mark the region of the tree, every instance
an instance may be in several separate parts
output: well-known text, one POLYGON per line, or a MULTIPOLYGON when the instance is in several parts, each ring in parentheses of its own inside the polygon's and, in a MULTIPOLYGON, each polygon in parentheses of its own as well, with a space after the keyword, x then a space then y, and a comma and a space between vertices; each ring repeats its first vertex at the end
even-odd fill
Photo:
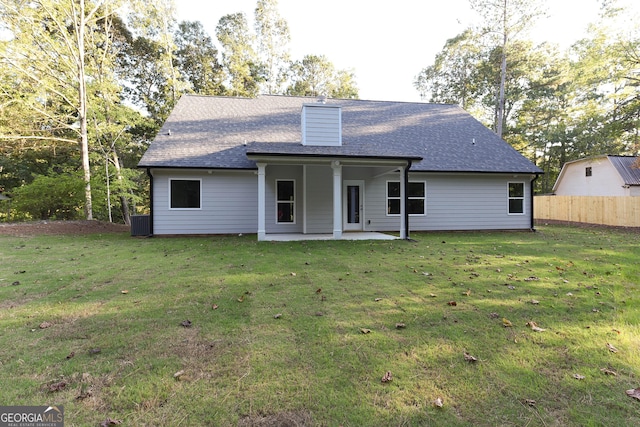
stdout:
POLYGON ((286 91, 287 95, 308 96, 316 96, 325 95, 334 98, 342 97, 349 98, 358 98, 358 90, 354 83, 355 77, 352 72, 343 70, 336 72, 334 65, 323 55, 306 55, 301 61, 297 61, 292 64, 290 70, 290 84, 286 91))
POLYGON ((267 94, 276 94, 282 92, 282 87, 286 80, 288 64, 290 60, 288 45, 290 41, 290 36, 288 24, 279 14, 277 10, 277 0, 258 0, 255 12, 255 27, 257 43, 257 51, 260 62, 264 65, 264 80, 263 85, 267 94))
POLYGON ((498 136, 502 137, 504 123, 505 89, 508 61, 508 57, 512 51, 511 44, 518 34, 527 29, 541 13, 539 1, 521 0, 469 0, 471 7, 483 17, 485 26, 483 30, 489 37, 490 43, 494 46, 500 46, 500 78, 496 93, 496 110, 494 128, 498 136))
POLYGON ((332 98, 349 99, 358 99, 359 96, 358 89, 355 79, 355 73, 351 70, 338 70, 335 76, 333 89, 330 95, 332 98))
POLYGON ((466 110, 470 110, 476 105, 479 92, 478 74, 479 66, 483 57, 483 49, 479 42, 479 37, 472 29, 468 29, 451 39, 447 40, 441 52, 436 55, 434 64, 425 68, 419 73, 414 82, 414 86, 419 92, 422 99, 436 102, 457 104, 466 110))
POLYGON ((12 69, 19 82, 28 81, 33 88, 21 101, 25 107, 41 118, 41 129, 33 128, 31 135, 4 135, 3 138, 14 138, 36 140, 55 140, 60 142, 77 143, 80 147, 85 199, 84 210, 87 219, 93 219, 87 114, 88 103, 87 82, 91 73, 87 68, 87 58, 91 56, 94 45, 88 43, 97 33, 92 31, 98 20, 110 16, 116 0, 96 3, 86 0, 62 2, 50 0, 36 0, 25 6, 18 0, 3 0, 0 4, 6 27, 12 38, 2 52, 3 65, 12 69))
POLYGON ((174 56, 177 67, 184 81, 190 83, 190 90, 198 94, 209 95, 220 95, 224 93, 224 88, 223 84, 224 76, 222 68, 217 59, 218 52, 211 38, 206 32, 199 21, 190 22, 184 21, 179 24, 175 37, 176 51, 174 56))
POLYGON ((224 16, 219 20, 216 30, 217 37, 222 46, 222 64, 227 76, 227 95, 253 97, 258 94, 259 85, 263 78, 263 73, 253 46, 254 36, 250 33, 245 15, 241 12, 224 16))

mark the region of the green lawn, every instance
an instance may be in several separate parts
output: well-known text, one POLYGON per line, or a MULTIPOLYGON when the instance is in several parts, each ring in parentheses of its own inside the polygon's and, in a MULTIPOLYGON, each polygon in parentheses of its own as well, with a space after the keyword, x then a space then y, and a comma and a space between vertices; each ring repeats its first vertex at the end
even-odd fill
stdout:
POLYGON ((535 233, 412 233, 413 241, 322 241, 277 243, 257 242, 255 236, 139 239, 123 234, 96 234, 85 236, 0 237, 0 405, 65 405, 65 426, 96 426, 108 419, 132 426, 282 426, 640 426, 640 403, 624 392, 640 386, 640 233, 544 225, 535 233), (465 361, 464 352, 479 360, 465 361), (389 371, 392 381, 380 380, 389 371), (532 330, 530 321, 543 331, 532 330))

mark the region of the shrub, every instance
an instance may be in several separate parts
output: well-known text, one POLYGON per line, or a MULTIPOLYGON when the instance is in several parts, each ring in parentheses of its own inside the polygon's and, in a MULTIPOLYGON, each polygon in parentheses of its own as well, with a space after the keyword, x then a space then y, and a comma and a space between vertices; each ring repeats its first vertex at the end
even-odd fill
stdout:
POLYGON ((22 214, 33 219, 56 219, 65 220, 76 219, 81 216, 84 199, 83 193, 84 187, 82 178, 77 174, 63 174, 53 175, 39 175, 30 183, 14 190, 13 207, 18 215, 22 214))

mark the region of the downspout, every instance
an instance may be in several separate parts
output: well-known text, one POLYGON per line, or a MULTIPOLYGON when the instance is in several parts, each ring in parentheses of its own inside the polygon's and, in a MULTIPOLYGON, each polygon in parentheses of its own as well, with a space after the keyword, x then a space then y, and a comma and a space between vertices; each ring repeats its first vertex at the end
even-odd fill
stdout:
POLYGON ((404 184, 405 192, 404 197, 405 195, 404 206, 405 221, 406 233, 406 240, 409 241, 410 239, 410 234, 408 205, 409 195, 408 197, 409 179, 409 170, 412 164, 411 160, 407 160, 407 166, 404 170, 404 184))
POLYGON ((534 178, 530 181, 530 207, 531 211, 530 216, 530 230, 536 232, 535 227, 534 220, 535 222, 534 213, 534 182, 539 178, 539 174, 536 174, 534 178))
POLYGON ((146 171, 148 178, 149 176, 150 184, 150 206, 149 227, 149 236, 153 236, 153 220, 154 216, 153 203, 154 188, 153 181, 153 176, 151 173, 150 168, 147 168, 146 171))

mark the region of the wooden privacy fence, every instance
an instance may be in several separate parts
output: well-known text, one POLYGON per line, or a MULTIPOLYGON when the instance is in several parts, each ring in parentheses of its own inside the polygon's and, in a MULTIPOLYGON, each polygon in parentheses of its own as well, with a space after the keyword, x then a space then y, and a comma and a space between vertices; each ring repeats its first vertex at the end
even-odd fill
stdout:
POLYGON ((625 227, 640 227, 640 197, 624 196, 534 196, 534 219, 575 222, 625 227))

